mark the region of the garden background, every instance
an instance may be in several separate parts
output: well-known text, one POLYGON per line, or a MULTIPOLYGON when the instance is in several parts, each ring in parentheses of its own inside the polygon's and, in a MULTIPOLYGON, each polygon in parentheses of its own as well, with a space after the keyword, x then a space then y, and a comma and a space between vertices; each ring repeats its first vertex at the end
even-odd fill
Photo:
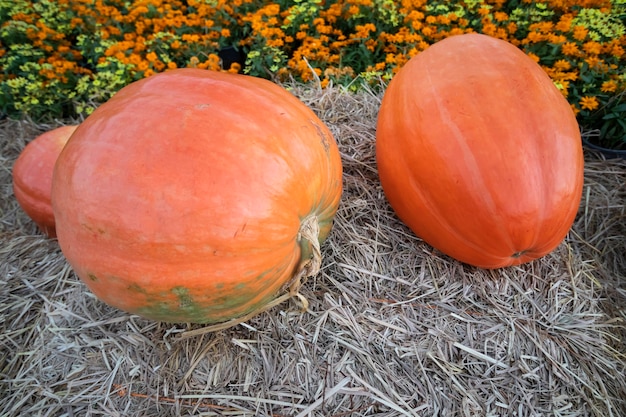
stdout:
POLYGON ((567 98, 586 133, 595 130, 619 147, 625 133, 624 1, 384 1, 264 1, 0 0, 0 245, 0 416, 322 416, 621 416, 626 412, 626 164, 586 150, 584 190, 578 215, 569 235, 554 252, 530 264, 490 271, 469 267, 438 253, 414 235, 397 218, 386 201, 378 180, 375 159, 375 120, 386 83, 408 59, 443 37, 473 31, 509 40, 541 64, 567 98), (44 130, 80 121, 124 85, 157 72, 180 67, 194 67, 245 73, 277 81, 312 108, 329 127, 338 142, 344 168, 344 191, 333 231, 322 249, 324 258, 321 272, 300 289, 311 305, 305 313, 289 301, 237 327, 205 335, 200 326, 156 323, 113 309, 98 301, 74 275, 55 241, 44 238, 16 203, 11 187, 11 167, 25 145, 44 130))
POLYGON ((26 114, 36 120, 64 117, 84 117, 123 86, 154 73, 180 67, 192 67, 239 72, 283 82, 290 78, 305 82, 316 80, 324 87, 335 83, 356 90, 364 84, 379 84, 387 81, 411 58, 434 42, 455 34, 478 32, 506 40, 521 48, 544 68, 571 104, 582 126, 588 129, 600 129, 603 140, 614 146, 626 147, 626 104, 623 99, 626 82, 624 64, 626 0, 549 0, 543 1, 463 0, 459 1, 391 0, 290 1, 226 0, 73 0, 0 0, 0 110, 11 116, 26 114))

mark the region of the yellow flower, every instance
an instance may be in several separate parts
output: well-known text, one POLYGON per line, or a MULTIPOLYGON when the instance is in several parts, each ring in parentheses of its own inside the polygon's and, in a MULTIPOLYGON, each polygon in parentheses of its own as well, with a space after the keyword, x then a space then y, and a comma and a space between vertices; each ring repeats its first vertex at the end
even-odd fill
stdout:
POLYGON ((596 109, 599 105, 599 103, 596 97, 587 96, 583 96, 579 102, 579 103, 582 109, 591 110, 592 110, 596 109))
POLYGON ((567 98, 568 94, 569 82, 567 81, 554 81, 555 86, 558 88, 563 95, 563 96, 567 98))

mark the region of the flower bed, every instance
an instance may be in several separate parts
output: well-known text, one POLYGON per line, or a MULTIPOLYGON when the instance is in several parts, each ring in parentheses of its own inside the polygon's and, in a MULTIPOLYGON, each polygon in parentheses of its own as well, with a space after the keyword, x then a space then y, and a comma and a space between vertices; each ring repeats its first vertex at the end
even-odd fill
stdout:
POLYGON ((254 0, 134 0, 0 0, 0 108, 8 115, 27 114, 36 119, 86 114, 126 84, 158 72, 181 67, 195 67, 244 73, 279 80, 291 78, 305 82, 318 79, 322 87, 334 82, 356 90, 364 83, 378 83, 391 78, 406 61, 435 42, 449 36, 469 32, 481 32, 513 43, 542 65, 569 101, 582 126, 602 129, 605 137, 620 138, 626 134, 626 105, 623 101, 626 82, 623 66, 626 38, 623 20, 626 10, 626 0, 546 0, 542 1, 462 0, 457 2, 414 0, 393 1, 389 0, 303 0, 270 2, 254 0))

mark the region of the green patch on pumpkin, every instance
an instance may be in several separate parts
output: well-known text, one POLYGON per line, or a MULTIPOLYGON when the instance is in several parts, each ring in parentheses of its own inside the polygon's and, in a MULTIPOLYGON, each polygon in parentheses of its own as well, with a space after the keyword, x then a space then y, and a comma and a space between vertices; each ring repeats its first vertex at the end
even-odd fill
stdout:
MULTIPOLYGON (((207 305, 201 303, 192 296, 188 288, 181 286, 172 287, 169 291, 151 294, 135 284, 132 290, 145 295, 146 306, 139 308, 135 313, 147 318, 158 321, 184 323, 216 323, 226 321, 244 315, 261 307, 271 300, 273 296, 263 300, 238 312, 240 306, 245 305, 254 295, 245 292, 245 283, 235 284, 236 294, 231 293, 227 295, 215 297, 212 304, 207 305), (176 297, 176 301, 172 301, 171 297, 172 293, 176 297), (236 314, 225 314, 232 311, 236 314)), ((218 284, 215 289, 219 291, 219 287, 224 288, 224 284, 218 284)))
POLYGON ((184 287, 179 286, 172 288, 171 292, 177 296, 179 301, 179 308, 185 310, 188 306, 192 306, 194 304, 193 299, 189 294, 189 290, 184 287))

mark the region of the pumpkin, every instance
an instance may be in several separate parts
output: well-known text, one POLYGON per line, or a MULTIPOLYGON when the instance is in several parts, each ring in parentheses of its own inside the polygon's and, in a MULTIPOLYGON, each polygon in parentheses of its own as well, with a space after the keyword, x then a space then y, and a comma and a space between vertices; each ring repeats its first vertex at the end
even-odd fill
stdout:
POLYGON ((41 134, 27 144, 20 154, 15 162, 12 170, 13 178, 13 191, 17 201, 24 211, 33 221, 43 233, 52 238, 56 237, 54 216, 51 204, 51 193, 53 169, 56 161, 62 149, 76 128, 76 124, 59 127, 41 134))
POLYGON ((434 44, 410 60, 391 81, 381 102, 376 131, 376 157, 380 180, 385 195, 397 215, 414 233, 436 249, 462 262, 484 268, 497 268, 524 263, 543 256, 555 249, 568 233, 579 207, 583 181, 583 156, 579 127, 569 104, 539 65, 511 43, 479 34, 464 34, 447 38, 434 44))
POLYGON ((161 73, 127 85, 85 119, 61 153, 54 172, 52 199, 60 247, 76 274, 99 299, 114 307, 154 320, 171 322, 224 323, 255 314, 284 294, 294 281, 316 272, 319 261, 319 245, 329 234, 342 191, 342 168, 338 147, 330 131, 311 110, 288 91, 270 81, 248 76, 197 69, 179 69, 161 73))

